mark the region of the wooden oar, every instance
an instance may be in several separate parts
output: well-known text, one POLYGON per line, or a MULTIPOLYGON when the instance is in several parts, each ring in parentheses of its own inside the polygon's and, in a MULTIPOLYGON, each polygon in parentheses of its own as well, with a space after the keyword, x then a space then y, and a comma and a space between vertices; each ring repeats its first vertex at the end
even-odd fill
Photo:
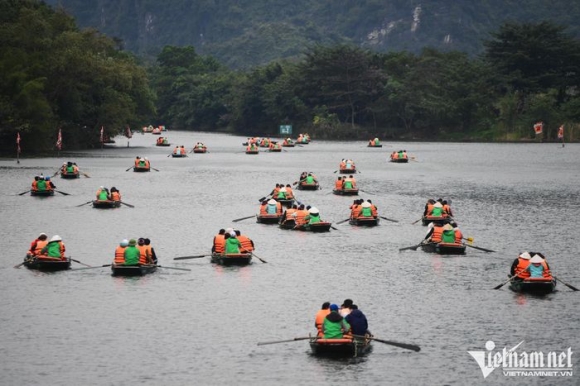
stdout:
POLYGON ((422 245, 422 243, 419 244, 414 246, 412 246, 398 249, 400 250, 398 251, 411 250, 418 250, 416 249, 422 245))
POLYGON ((372 337, 363 336, 357 335, 353 335, 353 337, 364 339, 368 339, 380 342, 386 344, 418 352, 420 351, 420 347, 416 345, 397 342, 384 340, 372 337))
POLYGON ((25 194, 30 192, 30 190, 27 190, 23 192, 18 194, 20 196, 21 196, 25 194))
POLYGON ((422 218, 421 218, 417 220, 410 224, 413 225, 422 220, 422 218))
POLYGON ((330 228, 334 229, 335 230, 339 231, 339 229, 331 225, 330 228))
POLYGON ((83 206, 89 204, 93 202, 92 200, 87 202, 86 202, 82 204, 75 206, 78 207, 83 206))
POLYGON ((360 191, 364 193, 372 195, 376 195, 377 194, 373 193, 363 190, 359 188, 359 192, 360 191))
POLYGON ((390 219, 386 217, 382 216, 378 216, 382 219, 389 221, 398 223, 399 222, 398 220, 390 219))
POLYGON ((87 173, 81 172, 81 174, 87 178, 91 178, 87 173))
POLYGON ((339 225, 346 222, 350 220, 350 218, 343 220, 336 223, 338 225, 339 225))
POLYGON ((571 289, 575 291, 579 291, 579 289, 563 281, 557 277, 554 276, 555 279, 565 285, 571 289))
POLYGON ((152 169, 158 172, 160 171, 160 170, 153 167, 149 167, 152 169))
POLYGON ((480 250, 485 252, 492 253, 490 252, 494 252, 496 251, 484 248, 475 246, 468 244, 464 244, 468 247, 480 250))
POLYGON ((492 289, 497 290, 504 286, 506 284, 507 284, 517 277, 516 275, 513 276, 508 279, 508 280, 501 284, 496 286, 492 289))
POLYGON ((158 265, 155 265, 156 267, 161 268, 170 269, 186 271, 191 271, 191 269, 184 268, 170 267, 158 265))
POLYGON ((73 269, 71 271, 85 270, 92 269, 107 267, 109 267, 113 264, 104 264, 106 265, 96 266, 88 267, 73 269))
POLYGON ((129 207, 134 208, 135 206, 124 202, 120 201, 120 203, 129 207))
POLYGON ((62 169, 58 169, 51 177, 55 177, 57 174, 58 176, 58 174, 61 170, 62 169))
POLYGON ((272 198, 270 197, 272 196, 268 195, 264 197, 263 197, 258 200, 259 202, 263 202, 265 200, 269 199, 268 197, 272 198))
POLYGON ((178 260, 193 259, 206 257, 212 255, 206 254, 202 255, 188 256, 185 256, 177 257, 172 260, 178 260))
POLYGON ((63 195, 66 195, 67 196, 71 194, 61 191, 55 189, 55 191, 63 195))
POLYGON ((83 265, 87 267, 93 267, 91 266, 86 264, 79 261, 75 259, 70 258, 70 260, 79 264, 83 265))
POLYGON ((253 251, 249 251, 245 250, 245 252, 248 252, 252 254, 252 256, 256 257, 258 259, 263 263, 268 263, 268 262, 256 255, 253 251))
POLYGON ((255 215, 251 215, 253 216, 249 216, 245 217, 232 220, 232 222, 237 222, 248 219, 255 217, 255 215))
POLYGON ((15 266, 13 267, 17 269, 18 269, 28 261, 32 259, 26 259, 26 260, 19 264, 15 266))
POLYGON ((283 343, 297 341, 309 339, 311 339, 311 337, 299 337, 291 339, 276 341, 262 342, 258 342, 257 344, 258 346, 265 345, 283 343))
POLYGON ((135 167, 133 166, 129 167, 131 168, 126 169, 126 172, 135 167))

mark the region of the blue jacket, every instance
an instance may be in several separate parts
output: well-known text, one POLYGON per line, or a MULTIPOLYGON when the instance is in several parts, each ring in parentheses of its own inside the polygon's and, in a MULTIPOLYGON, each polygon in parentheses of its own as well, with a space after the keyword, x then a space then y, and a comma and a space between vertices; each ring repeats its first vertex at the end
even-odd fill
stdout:
POLYGON ((367 331, 368 327, 368 323, 365 315, 360 310, 356 309, 350 312, 345 318, 351 327, 352 333, 355 335, 360 335, 364 336, 367 331))

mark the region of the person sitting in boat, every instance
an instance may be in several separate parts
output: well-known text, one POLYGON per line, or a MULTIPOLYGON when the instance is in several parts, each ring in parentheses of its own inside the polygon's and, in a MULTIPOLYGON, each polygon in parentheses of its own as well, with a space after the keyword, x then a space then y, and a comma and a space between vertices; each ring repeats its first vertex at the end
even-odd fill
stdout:
POLYGON ((290 220, 294 220, 294 218, 293 214, 298 210, 298 207, 295 203, 294 205, 286 210, 285 211, 283 214, 281 223, 284 224, 286 221, 290 220))
POLYGON ((27 251, 26 258, 28 259, 40 254, 41 250, 48 244, 48 240, 47 234, 43 233, 40 233, 38 237, 34 240, 31 242, 29 250, 27 251))
POLYGON ((140 256, 140 252, 136 245, 137 245, 137 241, 134 239, 130 239, 128 245, 125 249, 124 254, 124 261, 123 265, 138 265, 139 263, 140 256))
POLYGON ((350 207, 351 213, 350 217, 351 219, 358 218, 362 209, 361 205, 363 201, 362 199, 357 199, 355 200, 354 200, 350 207))
POLYGON ((510 276, 517 276, 520 278, 525 278, 529 277, 530 273, 526 270, 530 263, 531 256, 529 252, 525 251, 520 254, 513 262, 510 271, 510 276))
POLYGON ((286 198, 289 200, 294 199, 294 195, 292 187, 290 184, 287 184, 285 188, 286 190, 286 198))
POLYGON ((140 156, 136 156, 135 160, 134 161, 134 165, 138 167, 139 165, 139 161, 140 163, 141 158, 140 156))
POLYGON ((440 243, 442 241, 443 229, 443 223, 441 222, 433 222, 429 224, 430 229, 427 234, 425 238, 428 242, 436 243, 440 243))
POLYGON ((258 149, 258 148, 255 142, 251 142, 253 143, 248 143, 248 145, 246 149, 246 151, 257 151, 258 149))
POLYGON ((197 142, 195 146, 195 148, 199 149, 203 149, 207 147, 202 143, 201 142, 197 142))
POLYGON ((286 187, 282 185, 278 192, 277 196, 275 196, 277 200, 287 200, 287 191, 286 187))
POLYGON ((151 257, 153 264, 157 264, 158 260, 154 249, 151 245, 151 241, 149 238, 145 238, 144 241, 144 243, 149 252, 149 254, 151 257))
POLYGON ((46 176, 45 179, 46 186, 46 190, 50 191, 56 189, 56 185, 52 182, 50 176, 46 176))
POLYGON ((347 177, 343 178, 343 187, 342 185, 343 190, 352 189, 356 189, 356 181, 353 176, 354 175, 350 175, 347 177))
POLYGON ((147 157, 144 157, 145 165, 145 167, 150 168, 150 162, 147 157))
POLYGON ((373 217, 372 214, 372 206, 370 203, 366 202, 362 202, 362 204, 360 204, 361 208, 360 213, 358 217, 365 217, 369 218, 373 217))
POLYGON ((453 226, 448 223, 443 226, 442 241, 444 243, 455 243, 455 231, 453 227, 453 226))
POLYGON ((173 151, 173 154, 176 155, 180 154, 180 147, 176 145, 173 151))
POLYGON ((343 180, 342 182, 342 177, 339 176, 335 182, 335 190, 342 190, 343 180))
POLYGON ((40 252, 40 255, 46 256, 51 258, 60 259, 65 259, 64 253, 66 249, 61 237, 55 234, 48 243, 48 244, 44 246, 40 252))
POLYGON ((444 214, 449 216, 453 216, 452 211, 449 204, 447 200, 443 200, 442 202, 443 210, 444 214))
POLYGON ((272 214, 276 214, 281 215, 282 213, 282 207, 281 203, 273 199, 271 199, 267 201, 266 213, 272 215, 272 214))
POLYGON ((283 145, 289 145, 293 144, 293 142, 291 138, 285 138, 283 142, 283 145))
POLYGON ((151 254, 150 248, 145 245, 145 239, 143 238, 139 238, 137 244, 137 249, 138 249, 140 253, 139 258, 139 264, 153 264, 153 260, 151 254))
POLYGON ((121 196, 120 192, 116 187, 112 187, 110 191, 110 199, 113 201, 121 201, 121 196))
POLYGON ((127 239, 123 239, 115 250, 114 259, 114 264, 119 265, 123 265, 125 262, 125 250, 128 246, 129 245, 129 241, 127 239))
POLYGON ((140 158, 138 161, 136 166, 140 167, 141 168, 147 167, 148 163, 146 159, 144 158, 140 158))
POLYGON ((427 203, 425 205, 423 216, 428 216, 431 212, 433 209, 433 205, 435 204, 435 200, 431 199, 428 199, 427 203))
POLYGON ((463 235, 461 231, 458 226, 458 224, 454 221, 450 223, 453 228, 454 228, 455 238, 455 243, 458 244, 462 243, 463 237, 463 235))
POLYGON ((315 207, 311 207, 308 211, 308 213, 305 217, 305 221, 308 226, 312 224, 320 223, 322 221, 320 218, 319 210, 315 207))
POLYGON ((180 150, 180 154, 184 156, 184 154, 185 156, 187 152, 184 146, 185 145, 181 145, 180 150))
POLYGON ((352 299, 346 299, 342 302, 344 303, 340 306, 339 313, 341 316, 345 317, 350 313, 352 309, 353 301, 352 299))
POLYGON ((346 322, 350 325, 351 329, 350 333, 353 335, 357 335, 364 336, 367 334, 371 335, 368 329, 368 322, 366 316, 359 310, 357 304, 351 305, 351 310, 349 314, 345 316, 346 322))
POLYGON ((408 159, 407 151, 405 150, 404 149, 402 153, 403 159, 408 159))
POLYGON ((276 184, 275 188, 272 191, 269 195, 273 197, 277 197, 280 190, 282 186, 280 184, 276 184))
POLYGON ((236 237, 240 242, 241 246, 240 250, 243 252, 251 252, 255 250, 255 245, 252 239, 245 235, 242 235, 240 231, 238 230, 234 230, 236 237))
POLYGON ((428 215, 434 217, 443 217, 444 213, 443 208, 443 204, 442 206, 441 202, 435 202, 431 211, 428 215))
POLYGON ((346 160, 344 159, 342 159, 339 165, 339 169, 342 170, 346 168, 346 160))
POLYGON ((304 205, 303 204, 298 207, 298 209, 291 215, 294 217, 295 223, 296 226, 300 226, 306 224, 306 222, 305 217, 309 214, 308 210, 306 210, 304 205))
POLYGON ((353 169, 355 168, 355 164, 354 163, 351 159, 347 159, 345 163, 346 169, 353 169))
POLYGON ((316 184, 317 181, 316 180, 315 176, 312 175, 312 173, 308 173, 305 178, 300 181, 305 184, 312 185, 316 184))
POLYGON ((108 189, 102 186, 97 190, 96 195, 97 200, 102 201, 110 200, 111 197, 108 189))
POLYGON ((235 237, 235 232, 233 237, 230 233, 225 233, 225 254, 238 254, 240 253, 241 245, 240 241, 235 237))
POLYGON ((218 234, 214 237, 211 252, 214 253, 222 254, 224 252, 225 248, 225 228, 224 230, 223 228, 219 230, 218 234))
POLYGON ((377 218, 378 216, 378 209, 376 205, 372 203, 372 201, 371 199, 367 199, 367 202, 370 204, 371 208, 371 213, 372 217, 377 218))
POLYGON ((323 336, 322 329, 322 325, 326 317, 330 312, 330 302, 324 302, 322 305, 320 310, 316 313, 315 317, 315 321, 314 325, 317 330, 317 334, 318 338, 323 336))
POLYGON ((281 147, 280 143, 276 142, 276 144, 274 141, 270 141, 269 145, 269 149, 281 149, 281 147))
POLYGON ((330 310, 329 314, 325 317, 322 326, 323 339, 342 339, 344 335, 350 331, 350 326, 338 312, 339 308, 337 304, 331 304, 329 308, 330 310))
POLYGON ((156 144, 159 145, 163 143, 163 138, 165 137, 159 137, 158 139, 157 137, 156 144))
POLYGON ((529 259, 530 264, 528 265, 526 269, 529 273, 531 278, 540 278, 553 279, 548 266, 544 259, 538 254, 534 254, 530 260, 529 259))

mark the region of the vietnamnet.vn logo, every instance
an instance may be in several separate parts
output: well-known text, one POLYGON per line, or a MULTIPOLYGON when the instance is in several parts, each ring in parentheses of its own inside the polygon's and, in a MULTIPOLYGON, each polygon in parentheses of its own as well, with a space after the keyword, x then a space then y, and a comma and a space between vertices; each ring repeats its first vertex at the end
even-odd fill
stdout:
POLYGON ((502 367, 504 376, 573 376, 572 363, 572 352, 571 347, 561 352, 550 352, 546 353, 534 351, 530 352, 519 352, 515 350, 525 342, 523 341, 511 348, 504 347, 502 351, 494 352, 495 344, 492 340, 485 343, 486 351, 467 351, 475 359, 481 370, 485 379, 486 377, 497 368, 502 367))

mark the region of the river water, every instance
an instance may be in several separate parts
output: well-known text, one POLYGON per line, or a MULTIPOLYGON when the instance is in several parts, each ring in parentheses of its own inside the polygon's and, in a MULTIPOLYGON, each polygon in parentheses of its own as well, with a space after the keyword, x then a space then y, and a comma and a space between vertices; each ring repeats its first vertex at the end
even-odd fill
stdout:
POLYGON ((0 259, 0 385, 353 385, 580 384, 580 372, 576 351, 580 350, 579 295, 560 283, 559 291, 541 298, 491 288, 505 281, 512 260, 523 250, 544 252, 556 276, 580 288, 577 239, 580 214, 580 145, 545 144, 388 143, 381 149, 367 148, 363 142, 316 142, 279 153, 244 154, 241 136, 171 131, 166 134, 172 143, 191 148, 198 140, 208 145, 209 153, 181 159, 167 157, 172 148, 153 147, 155 136, 135 134, 128 149, 126 138, 117 138, 117 146, 53 158, 0 161, 2 252, 0 259), (345 223, 326 234, 299 233, 257 223, 252 219, 231 223, 235 219, 258 213, 258 199, 271 191, 276 183, 293 183, 303 171, 312 171, 320 178, 322 191, 297 193, 298 200, 319 208, 322 218, 336 223, 347 218, 352 199, 330 194, 341 158, 352 158, 359 168, 358 185, 379 208, 379 214, 400 222, 382 221, 379 227, 359 229, 345 223), (375 341, 372 352, 360 359, 333 360, 312 356, 306 340, 257 347, 257 342, 291 339, 314 333, 313 317, 324 300, 341 304, 345 298, 351 298, 366 315, 376 338, 420 345, 419 354, 375 341), (49 273, 12 268, 21 261, 30 242, 41 232, 62 235, 69 256, 91 265, 109 264, 121 238, 150 237, 162 265, 192 269, 188 271, 162 269, 144 278, 112 278, 108 268, 49 273), (485 378, 469 351, 484 351, 487 341, 495 342, 495 353, 524 341, 518 352, 562 352, 571 346, 574 375, 553 377, 510 377, 498 369, 485 378), (451 198, 455 216, 465 236, 474 237, 473 245, 495 250, 490 254, 469 247, 465 256, 448 257, 398 249, 419 243, 427 230, 417 222, 427 198, 451 198), (258 259, 245 268, 224 268, 210 264, 209 258, 173 261, 173 257, 208 253, 218 229, 235 226, 256 241, 258 259), (53 178, 58 190, 71 194, 44 198, 21 196, 37 173, 51 174, 65 161, 75 161, 89 177, 71 181, 53 178), (125 202, 135 206, 101 211, 87 205, 100 185, 119 188, 125 202), (126 172, 136 156, 147 156, 160 172, 140 173, 126 172), (415 161, 404 164, 387 163, 389 152, 405 148, 415 161))

